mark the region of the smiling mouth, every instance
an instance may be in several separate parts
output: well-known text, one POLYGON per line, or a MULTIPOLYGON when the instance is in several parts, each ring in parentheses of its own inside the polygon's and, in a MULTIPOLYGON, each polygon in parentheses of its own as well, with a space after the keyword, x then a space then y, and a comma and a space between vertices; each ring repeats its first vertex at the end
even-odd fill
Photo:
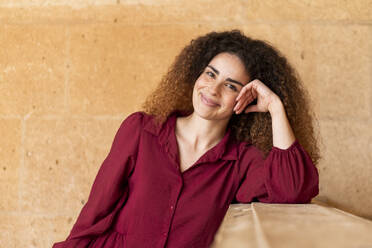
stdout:
POLYGON ((201 93, 201 99, 204 104, 211 107, 216 107, 220 105, 215 102, 211 100, 206 97, 201 93))

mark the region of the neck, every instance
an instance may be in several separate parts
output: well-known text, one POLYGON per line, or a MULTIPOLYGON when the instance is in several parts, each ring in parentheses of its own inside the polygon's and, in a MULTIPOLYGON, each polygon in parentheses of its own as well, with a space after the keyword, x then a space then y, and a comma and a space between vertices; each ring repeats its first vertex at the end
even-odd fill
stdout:
POLYGON ((198 150, 206 150, 215 145, 224 137, 227 128, 228 120, 210 120, 204 119, 199 116, 194 112, 191 115, 183 117, 178 117, 176 124, 176 133, 177 137, 188 143, 193 149, 198 150))

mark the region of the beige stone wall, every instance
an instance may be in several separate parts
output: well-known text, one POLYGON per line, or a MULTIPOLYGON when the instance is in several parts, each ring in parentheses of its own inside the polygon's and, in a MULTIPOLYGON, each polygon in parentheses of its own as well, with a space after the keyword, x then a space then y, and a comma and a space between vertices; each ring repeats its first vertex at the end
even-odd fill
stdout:
POLYGON ((181 48, 194 37, 212 30, 241 29, 248 35, 269 41, 283 51, 298 70, 313 99, 323 139, 322 151, 323 158, 319 166, 321 191, 318 199, 358 215, 372 219, 372 58, 372 0, 345 1, 333 0, 300 1, 212 0, 199 1, 143 0, 57 0, 53 1, 33 0, 0 0, 0 131, 1 135, 0 158, 0 247, 50 247, 54 241, 65 239, 88 196, 92 182, 110 147, 114 135, 123 119, 130 113, 138 109, 143 99, 155 86, 181 48))

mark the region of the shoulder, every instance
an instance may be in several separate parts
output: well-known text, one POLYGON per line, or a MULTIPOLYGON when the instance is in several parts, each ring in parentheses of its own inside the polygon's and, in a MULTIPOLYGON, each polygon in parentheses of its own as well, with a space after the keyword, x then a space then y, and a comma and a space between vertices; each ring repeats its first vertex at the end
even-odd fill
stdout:
POLYGON ((156 119, 156 116, 152 115, 149 114, 142 111, 138 111, 128 115, 124 120, 121 125, 123 127, 135 128, 136 129, 145 130, 149 132, 154 134, 158 134, 164 123, 158 123, 156 119))
POLYGON ((130 114, 122 120, 118 130, 118 133, 125 133, 136 132, 137 130, 141 130, 143 126, 144 113, 140 112, 135 112, 130 114))
POLYGON ((141 111, 137 111, 130 114, 123 120, 121 125, 123 126, 123 125, 127 126, 129 125, 133 125, 137 127, 142 127, 144 124, 145 123, 151 119, 153 119, 153 116, 141 111))
POLYGON ((138 112, 134 112, 128 115, 124 120, 124 122, 127 121, 142 121, 142 120, 146 114, 147 113, 145 113, 141 111, 136 111, 138 112))
POLYGON ((132 154, 136 148, 140 137, 142 132, 143 126, 144 113, 140 112, 135 112, 128 115, 121 123, 117 131, 113 141, 112 150, 121 152, 125 151, 125 154, 129 153, 132 154))

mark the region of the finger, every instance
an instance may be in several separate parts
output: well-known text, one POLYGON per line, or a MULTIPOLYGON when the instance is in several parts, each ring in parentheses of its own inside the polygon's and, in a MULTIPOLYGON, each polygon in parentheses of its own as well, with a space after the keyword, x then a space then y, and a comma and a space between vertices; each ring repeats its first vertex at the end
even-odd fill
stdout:
POLYGON ((236 110, 242 112, 246 106, 254 100, 253 96, 249 96, 251 97, 247 97, 244 101, 242 99, 239 103, 236 107, 235 109, 234 107, 234 111, 236 110))
POLYGON ((233 109, 233 111, 236 111, 239 107, 241 105, 241 101, 237 102, 233 109))
POLYGON ((252 99, 253 97, 252 93, 249 91, 248 90, 245 94, 240 97, 239 102, 244 102, 244 101, 252 99))
POLYGON ((254 98, 253 93, 251 91, 247 92, 246 96, 247 94, 247 99, 249 99, 254 98))
POLYGON ((251 92, 252 91, 247 91, 246 96, 245 94, 244 98, 241 97, 233 109, 233 111, 237 110, 242 107, 241 106, 245 104, 246 105, 247 105, 254 100, 254 98, 251 92))
POLYGON ((239 93, 238 98, 237 96, 236 101, 240 100, 241 97, 247 92, 251 91, 252 85, 253 84, 248 83, 250 84, 245 85, 239 93))
POLYGON ((239 105, 240 103, 240 101, 237 101, 235 104, 235 105, 233 109, 233 111, 235 111, 239 105))
POLYGON ((247 101, 247 105, 254 101, 253 95, 252 97, 248 98, 247 101))
POLYGON ((258 93, 257 90, 252 87, 251 93, 254 98, 257 98, 258 93))
POLYGON ((246 100, 248 99, 244 100, 244 103, 243 101, 241 105, 238 109, 237 112, 238 114, 242 112, 248 104, 248 100, 246 100))
MULTIPOLYGON (((247 91, 246 94, 241 96, 238 102, 244 101, 247 100, 253 99, 253 96, 251 91, 247 91)), ((240 104, 239 106, 241 106, 240 104)))
POLYGON ((247 98, 244 103, 244 104, 241 109, 243 111, 253 100, 251 96, 250 98, 247 98))
POLYGON ((237 102, 237 103, 234 108, 233 111, 237 113, 238 110, 241 104, 241 101, 237 102))
POLYGON ((236 101, 239 101, 244 94, 246 94, 247 91, 248 93, 248 89, 247 88, 243 88, 239 93, 236 99, 236 101))

